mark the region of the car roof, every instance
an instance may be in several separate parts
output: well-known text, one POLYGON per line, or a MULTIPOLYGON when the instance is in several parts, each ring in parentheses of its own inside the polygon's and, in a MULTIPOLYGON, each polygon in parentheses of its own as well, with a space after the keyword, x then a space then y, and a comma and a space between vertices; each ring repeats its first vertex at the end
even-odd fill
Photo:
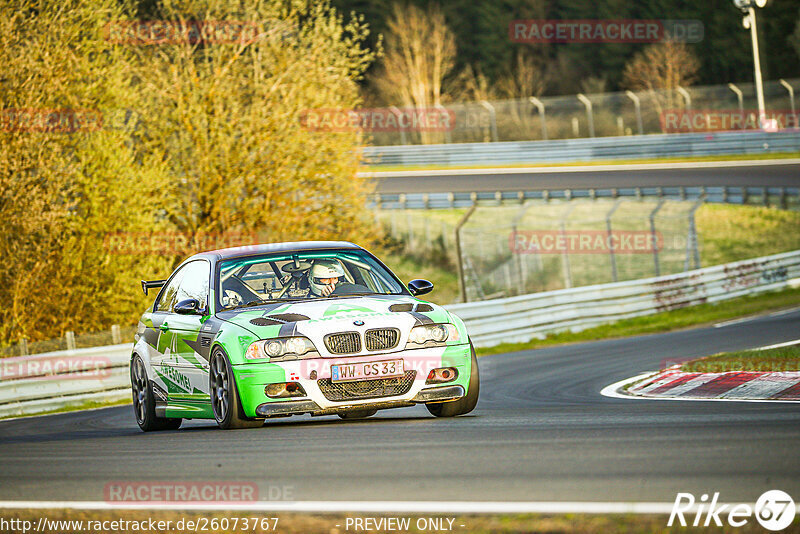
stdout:
POLYGON ((242 246, 203 252, 194 255, 185 261, 202 258, 220 260, 269 253, 274 253, 297 252, 313 250, 336 249, 350 249, 363 250, 362 247, 350 242, 342 241, 299 241, 295 242, 284 242, 242 246))

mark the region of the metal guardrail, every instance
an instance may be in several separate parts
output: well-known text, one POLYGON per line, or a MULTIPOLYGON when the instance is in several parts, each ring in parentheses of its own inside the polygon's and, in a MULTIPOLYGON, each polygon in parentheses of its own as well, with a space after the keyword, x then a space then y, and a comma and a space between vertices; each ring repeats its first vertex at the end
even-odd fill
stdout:
POLYGON ((552 291, 487 301, 450 305, 445 307, 465 321, 474 344, 478 346, 490 346, 505 342, 522 342, 551 333, 568 330, 576 331, 619 320, 710 302, 716 302, 746 295, 781 289, 790 286, 800 285, 800 250, 786 253, 710 267, 677 274, 638 280, 552 291))
POLYGON ((5 417, 52 411, 82 406, 90 402, 105 402, 118 401, 130 398, 130 381, 128 367, 133 344, 123 344, 74 350, 59 351, 28 356, 0 359, 0 418, 5 417))
POLYGON ((785 130, 778 132, 752 131, 738 132, 671 134, 662 134, 535 141, 383 146, 364 146, 362 154, 370 165, 404 166, 423 165, 469 165, 580 162, 621 159, 643 159, 673 157, 712 156, 735 154, 763 154, 793 152, 800 151, 800 130, 785 130))
POLYGON ((557 200, 616 198, 663 198, 671 200, 696 200, 704 198, 706 202, 715 203, 774 205, 785 209, 791 206, 800 204, 800 188, 792 187, 739 187, 723 186, 691 187, 678 186, 674 187, 645 187, 545 190, 461 192, 453 193, 378 193, 373 195, 368 205, 371 208, 384 209, 434 209, 467 208, 473 206, 496 206, 514 204, 521 204, 529 200, 557 200))
MULTIPOLYGON (((778 289, 800 284, 800 250, 792 252, 701 269, 678 274, 640 280, 553 291, 502 299, 445 306, 464 320, 474 343, 479 346, 489 346, 504 342, 524 342, 534 337, 569 329, 578 330, 622 319, 778 289)), ((29 414, 80 406, 90 401, 115 401, 131 397, 128 366, 132 347, 131 343, 110 346, 0 359, 0 417, 29 414)))

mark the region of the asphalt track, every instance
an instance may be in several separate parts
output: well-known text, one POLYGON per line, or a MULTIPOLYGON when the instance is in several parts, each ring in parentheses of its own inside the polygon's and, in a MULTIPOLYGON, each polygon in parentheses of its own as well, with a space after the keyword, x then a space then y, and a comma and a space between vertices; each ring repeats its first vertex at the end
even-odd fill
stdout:
POLYGON ((770 403, 650 401, 602 397, 599 390, 614 382, 659 367, 663 361, 784 342, 799 338, 800 310, 730 325, 491 356, 480 359, 482 384, 480 404, 471 415, 452 419, 435 419, 422 407, 389 410, 363 421, 342 421, 335 417, 280 419, 254 430, 220 431, 210 422, 189 421, 178 432, 140 433, 129 406, 0 422, 0 500, 76 500, 103 501, 105 484, 122 481, 233 481, 258 483, 260 499, 408 501, 570 501, 673 502, 677 492, 708 493, 721 492, 720 501, 753 502, 765 490, 778 488, 800 497, 800 404, 770 403))
POLYGON ((729 162, 724 162, 720 167, 708 163, 698 164, 598 166, 577 168, 563 167, 539 168, 534 171, 526 170, 503 169, 499 172, 475 170, 468 174, 461 170, 456 173, 444 171, 416 171, 401 173, 378 173, 375 179, 377 193, 406 193, 410 191, 424 193, 452 192, 511 191, 566 189, 693 186, 800 187, 800 163, 748 164, 729 166, 729 162))

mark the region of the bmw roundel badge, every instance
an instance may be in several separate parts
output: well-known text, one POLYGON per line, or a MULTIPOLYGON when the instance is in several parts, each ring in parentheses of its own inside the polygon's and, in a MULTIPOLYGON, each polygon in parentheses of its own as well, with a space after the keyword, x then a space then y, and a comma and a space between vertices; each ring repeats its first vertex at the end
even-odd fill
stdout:
POLYGON ((365 324, 364 321, 360 320, 357 320, 352 323, 356 326, 363 326, 365 324))

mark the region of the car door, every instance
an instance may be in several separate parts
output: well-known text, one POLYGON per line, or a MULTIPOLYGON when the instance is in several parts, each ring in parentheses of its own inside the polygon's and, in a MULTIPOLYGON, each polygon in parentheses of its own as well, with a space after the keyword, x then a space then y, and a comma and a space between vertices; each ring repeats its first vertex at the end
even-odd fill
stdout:
POLYGON ((208 367, 209 369, 208 352, 211 336, 200 334, 203 323, 207 316, 211 268, 210 262, 199 258, 183 266, 180 280, 177 286, 175 301, 171 312, 166 319, 166 328, 171 334, 170 356, 163 359, 164 369, 172 383, 169 392, 170 408, 179 408, 173 405, 184 401, 193 402, 209 402, 209 394, 208 367), (200 303, 199 312, 188 314, 175 313, 174 306, 188 299, 195 299, 200 303))

